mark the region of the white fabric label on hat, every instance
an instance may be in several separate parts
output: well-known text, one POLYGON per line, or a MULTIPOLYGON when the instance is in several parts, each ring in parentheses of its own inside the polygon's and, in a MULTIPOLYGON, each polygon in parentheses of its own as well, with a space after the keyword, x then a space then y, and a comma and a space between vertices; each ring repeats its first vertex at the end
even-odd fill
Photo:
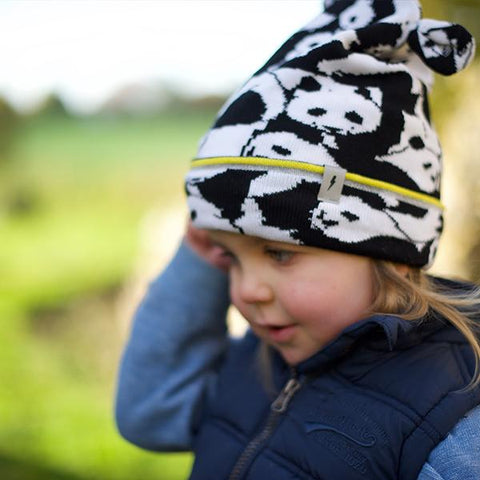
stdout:
POLYGON ((329 166, 325 166, 322 182, 317 197, 318 199, 334 203, 338 203, 342 192, 347 170, 337 167, 329 166))

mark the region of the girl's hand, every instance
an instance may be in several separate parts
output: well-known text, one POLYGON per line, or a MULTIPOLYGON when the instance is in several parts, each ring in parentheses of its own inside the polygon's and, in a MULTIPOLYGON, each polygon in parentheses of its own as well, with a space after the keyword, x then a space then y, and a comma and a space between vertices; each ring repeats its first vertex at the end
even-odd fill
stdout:
POLYGON ((191 221, 189 221, 185 235, 185 240, 189 247, 208 263, 224 271, 228 271, 231 261, 229 257, 225 256, 224 251, 221 247, 213 244, 207 230, 204 230, 193 227, 191 221))

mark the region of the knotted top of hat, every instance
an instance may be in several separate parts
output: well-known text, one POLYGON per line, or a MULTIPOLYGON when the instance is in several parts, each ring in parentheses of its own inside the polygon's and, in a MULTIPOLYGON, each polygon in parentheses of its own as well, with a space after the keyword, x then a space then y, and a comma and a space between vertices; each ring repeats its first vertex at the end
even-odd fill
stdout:
POLYGON ((447 75, 463 69, 474 56, 474 40, 463 27, 446 22, 422 19, 418 0, 326 0, 324 12, 288 39, 263 67, 254 74, 225 104, 212 127, 203 139, 186 181, 187 194, 192 217, 198 227, 223 229, 287 242, 334 249, 422 266, 432 261, 442 226, 440 195, 441 151, 437 136, 430 122, 426 93, 432 82, 432 70, 447 75))

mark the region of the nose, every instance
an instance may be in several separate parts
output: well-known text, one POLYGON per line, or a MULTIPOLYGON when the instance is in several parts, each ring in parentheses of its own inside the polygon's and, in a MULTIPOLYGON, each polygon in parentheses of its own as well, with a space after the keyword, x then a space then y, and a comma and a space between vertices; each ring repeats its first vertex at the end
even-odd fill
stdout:
POLYGON ((273 299, 273 291, 270 284, 261 270, 263 270, 257 266, 250 266, 232 274, 231 283, 231 297, 239 300, 244 303, 252 304, 263 303, 267 303, 273 299))

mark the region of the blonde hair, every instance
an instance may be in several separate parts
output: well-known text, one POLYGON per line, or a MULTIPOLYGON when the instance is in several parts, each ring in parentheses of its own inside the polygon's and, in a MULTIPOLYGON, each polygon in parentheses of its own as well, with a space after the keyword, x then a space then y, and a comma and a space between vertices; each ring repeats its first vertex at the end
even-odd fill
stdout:
POLYGON ((386 260, 373 260, 373 272, 376 295, 371 311, 375 313, 392 314, 407 320, 416 320, 427 318, 429 314, 436 313, 456 328, 465 338, 472 348, 475 364, 473 376, 466 388, 474 387, 480 384, 480 340, 477 334, 480 329, 478 324, 473 317, 478 310, 480 302, 480 287, 475 286, 465 289, 452 289, 435 280, 417 267, 402 266, 386 260))

